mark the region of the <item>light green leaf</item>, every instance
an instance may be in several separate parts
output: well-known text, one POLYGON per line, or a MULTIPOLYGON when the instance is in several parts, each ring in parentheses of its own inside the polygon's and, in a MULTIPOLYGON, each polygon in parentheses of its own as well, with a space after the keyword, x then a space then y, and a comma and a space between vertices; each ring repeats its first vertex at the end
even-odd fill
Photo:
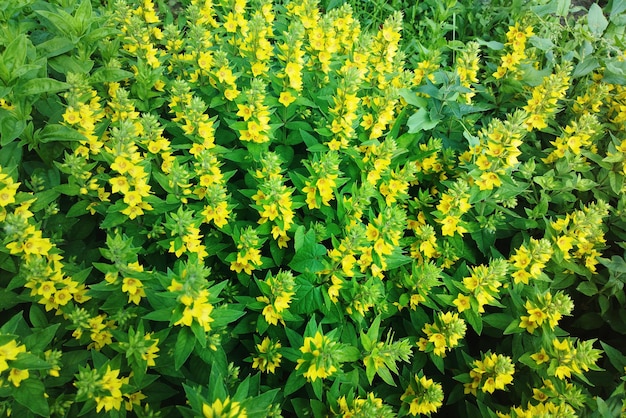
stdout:
POLYGON ((606 29, 608 25, 608 21, 604 15, 602 9, 598 4, 595 3, 590 6, 589 11, 587 16, 587 20, 589 28, 593 35, 599 37, 603 34, 606 29))
POLYGON ((432 120, 430 114, 426 108, 421 108, 408 119, 407 124, 409 133, 415 133, 424 130, 430 130, 437 126, 441 119, 432 120))
POLYGON ((15 90, 20 96, 39 95, 43 93, 54 93, 65 90, 69 88, 68 84, 54 79, 48 78, 36 78, 27 81, 19 86, 15 90))

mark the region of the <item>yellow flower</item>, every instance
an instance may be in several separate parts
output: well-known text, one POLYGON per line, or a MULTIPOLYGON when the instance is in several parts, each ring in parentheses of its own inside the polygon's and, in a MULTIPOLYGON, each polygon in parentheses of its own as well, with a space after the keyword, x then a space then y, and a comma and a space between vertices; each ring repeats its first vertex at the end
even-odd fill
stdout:
POLYGON ((15 368, 12 368, 9 373, 8 379, 9 383, 10 381, 14 386, 19 387, 21 382, 29 377, 29 371, 27 370, 23 370, 15 368))
POLYGON ((460 294, 459 294, 455 300, 453 302, 457 307, 459 313, 471 308, 470 301, 470 297, 466 295, 460 294))
POLYGON ((534 354, 530 356, 538 365, 546 362, 549 361, 549 357, 544 349, 542 348, 539 352, 534 354))
POLYGON ((279 101, 283 106, 287 107, 297 99, 288 91, 285 91, 280 93, 279 101))

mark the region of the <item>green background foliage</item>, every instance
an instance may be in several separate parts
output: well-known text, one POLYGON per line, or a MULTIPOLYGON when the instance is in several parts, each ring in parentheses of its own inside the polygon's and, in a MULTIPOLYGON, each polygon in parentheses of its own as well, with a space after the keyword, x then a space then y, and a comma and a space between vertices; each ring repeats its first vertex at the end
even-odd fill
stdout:
POLYGON ((15 416, 177 416, 190 417, 341 416, 386 417, 411 415, 487 417, 558 416, 606 417, 624 415, 626 238, 624 179, 626 175, 626 1, 585 5, 563 0, 522 2, 409 1, 129 0, 0 0, 0 413, 15 416))

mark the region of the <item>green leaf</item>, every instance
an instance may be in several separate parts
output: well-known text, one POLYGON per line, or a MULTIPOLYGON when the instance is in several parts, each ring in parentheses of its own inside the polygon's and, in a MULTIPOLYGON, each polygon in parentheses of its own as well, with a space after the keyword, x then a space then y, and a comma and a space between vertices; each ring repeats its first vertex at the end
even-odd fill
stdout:
POLYGON ((586 281, 579 284, 576 289, 580 292, 587 296, 592 296, 596 295, 598 292, 597 286, 592 282, 586 281))
POLYGON ((482 329, 483 328, 482 319, 479 314, 472 309, 468 309, 463 312, 467 321, 478 335, 481 335, 482 329))
POLYGON ((613 366, 617 370, 621 373, 626 365, 626 358, 623 353, 611 346, 601 341, 600 343, 609 360, 613 366))
POLYGON ((196 338, 192 331, 186 327, 180 329, 177 337, 174 354, 175 370, 179 370, 188 358, 192 352, 195 346, 196 338))
POLYGON ((563 17, 567 16, 570 10, 571 4, 571 0, 557 0, 557 2, 556 15, 559 16, 563 17))
POLYGON ((441 119, 432 119, 430 114, 426 108, 421 108, 410 117, 407 122, 408 132, 413 133, 419 132, 423 130, 430 130, 437 126, 441 119))
POLYGON ((134 78, 134 73, 120 69, 110 68, 100 68, 93 73, 90 77, 90 84, 96 84, 108 82, 115 82, 134 78))
POLYGON ((77 9, 74 15, 74 20, 77 30, 78 34, 81 35, 88 29, 91 23, 92 15, 92 9, 91 0, 83 0, 77 9))
POLYGON ((48 324, 48 319, 43 311, 39 305, 32 304, 28 313, 28 318, 35 328, 45 328, 48 324))
POLYGON ((396 386, 396 384, 390 372, 386 366, 381 366, 376 370, 376 374, 378 374, 385 382, 386 383, 391 386, 396 386))
POLYGON ((75 39, 77 35, 75 26, 76 26, 74 18, 70 14, 59 8, 54 12, 46 10, 35 10, 34 12, 49 21, 54 27, 57 31, 71 39, 75 39))
POLYGON ((501 313, 493 313, 495 314, 490 314, 483 317, 483 321, 489 325, 498 329, 503 330, 507 328, 511 322, 512 318, 509 314, 501 313))
POLYGON ((3 147, 11 143, 15 139, 20 136, 26 127, 26 122, 23 120, 16 117, 8 112, 0 112, 0 146, 3 147))
MULTIPOLYGON (((51 368, 50 364, 37 356, 27 352, 25 353, 20 353, 17 357, 17 359, 11 362, 11 366, 18 369, 25 370, 46 370, 51 368)), ((53 331, 55 331, 59 324, 56 325, 53 331)), ((40 349, 39 347, 35 347, 36 349, 40 349)), ((25 337, 25 344, 27 339, 25 337)), ((48 344, 44 344, 44 347, 48 344)))
POLYGON ((2 62, 9 74, 9 79, 5 80, 8 83, 11 79, 15 78, 15 71, 23 67, 26 62, 26 58, 28 39, 25 34, 20 34, 9 43, 1 57, 2 62))
POLYGON ((70 218, 75 217, 79 217, 87 213, 88 213, 87 207, 91 204, 91 202, 87 200, 81 200, 76 203, 70 207, 66 214, 66 217, 70 218))
POLYGON ((44 143, 66 141, 82 141, 86 139, 84 135, 80 134, 79 132, 72 128, 63 125, 57 124, 47 124, 42 130, 37 133, 37 139, 40 143, 44 143))
POLYGON ((593 3, 589 8, 589 11, 587 17, 587 22, 590 30, 592 34, 598 37, 602 36, 608 25, 608 21, 604 15, 601 7, 597 3, 593 3))
POLYGON ((618 15, 626 11, 626 0, 614 0, 612 3, 610 14, 610 18, 612 19, 618 15))
POLYGON ((360 350, 353 346, 345 345, 341 349, 337 351, 335 355, 335 359, 340 362, 354 362, 360 359, 361 355, 360 350))
POLYGON ((597 58, 591 55, 585 57, 585 59, 577 64, 572 74, 572 77, 575 78, 581 77, 587 75, 600 66, 599 62, 597 58))
POLYGON ((285 384, 284 389, 284 396, 287 396, 295 392, 301 388, 305 385, 306 381, 302 374, 298 374, 298 371, 293 371, 288 378, 285 384))
POLYGON ((211 323, 212 327, 218 328, 226 325, 237 320, 242 317, 246 313, 243 311, 229 308, 223 305, 213 311, 210 317, 214 318, 214 322, 211 323))
MULTIPOLYGON (((19 303, 18 294, 6 289, 0 288, 0 312, 4 310, 8 310, 19 303)), ((8 260, 11 261, 10 257, 8 260)))
POLYGON ((18 86, 15 91, 19 96, 35 96, 44 93, 54 93, 69 89, 69 84, 50 78, 34 78, 18 86))
POLYGON ((326 248, 317 242, 314 229, 311 229, 304 234, 304 227, 300 226, 296 232, 294 246, 296 251, 294 256, 289 264, 290 268, 297 272, 304 273, 315 273, 323 269, 324 267, 321 257, 326 254, 326 248))
POLYGON ((611 84, 626 85, 626 61, 612 61, 607 63, 602 81, 606 83, 611 84))
POLYGON ((47 58, 51 58, 65 53, 72 50, 74 47, 74 43, 67 38, 60 36, 55 36, 55 37, 37 45, 36 48, 38 52, 38 56, 47 58))
MULTIPOLYGON (((0 166, 4 168, 9 167, 17 167, 21 164, 23 152, 22 148, 17 141, 6 144, 3 143, 0 149, 0 166)), ((1 138, 4 139, 4 137, 1 138)))
POLYGON ((29 378, 21 382, 20 386, 16 388, 13 392, 14 399, 20 404, 24 406, 34 414, 42 416, 50 416, 49 406, 47 402, 47 398, 45 395, 45 387, 42 381, 33 378, 29 378))

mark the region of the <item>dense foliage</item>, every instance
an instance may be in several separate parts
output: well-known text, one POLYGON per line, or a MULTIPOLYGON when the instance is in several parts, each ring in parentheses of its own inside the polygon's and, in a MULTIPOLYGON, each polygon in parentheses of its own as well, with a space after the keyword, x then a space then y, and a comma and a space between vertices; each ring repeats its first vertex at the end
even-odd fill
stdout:
POLYGON ((565 0, 522 2, 359 1, 165 0, 0 0, 0 412, 11 416, 356 417, 414 416, 525 417, 618 416, 625 413, 626 190, 626 1, 581 8, 565 0))

